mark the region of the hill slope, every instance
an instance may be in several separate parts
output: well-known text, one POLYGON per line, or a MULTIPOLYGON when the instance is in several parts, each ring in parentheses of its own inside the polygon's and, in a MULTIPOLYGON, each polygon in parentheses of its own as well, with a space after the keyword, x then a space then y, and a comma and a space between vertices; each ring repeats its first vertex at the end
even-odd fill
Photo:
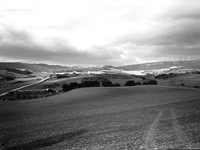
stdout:
POLYGON ((0 70, 3 70, 7 68, 12 69, 25 69, 29 70, 33 72, 50 72, 58 70, 63 70, 69 68, 69 67, 57 65, 53 65, 41 64, 30 64, 18 62, 0 62, 0 70))
POLYGON ((193 60, 189 61, 172 61, 162 62, 148 63, 132 65, 122 66, 121 66, 117 68, 128 70, 155 70, 160 69, 173 67, 176 66, 174 67, 179 67, 179 69, 200 69, 200 60, 193 60))
POLYGON ((200 131, 199 128, 200 104, 199 100, 200 94, 199 90, 190 88, 180 87, 148 86, 139 86, 141 87, 121 88, 85 88, 79 89, 62 94, 42 99, 22 101, 13 101, 0 105, 0 116, 1 134, 5 142, 6 146, 9 150, 20 149, 55 149, 59 147, 59 149, 147 149, 152 149, 152 147, 159 149, 197 149, 200 145, 198 144, 200 131))

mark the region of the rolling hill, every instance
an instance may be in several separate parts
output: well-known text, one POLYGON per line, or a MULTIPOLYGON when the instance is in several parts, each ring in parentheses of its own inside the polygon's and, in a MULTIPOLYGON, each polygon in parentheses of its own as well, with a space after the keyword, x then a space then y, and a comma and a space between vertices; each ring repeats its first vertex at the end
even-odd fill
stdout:
POLYGON ((118 149, 153 149, 178 149, 198 149, 200 145, 198 141, 200 140, 199 136, 200 132, 199 128, 199 114, 200 116, 199 101, 200 93, 198 89, 183 87, 149 86, 139 86, 137 87, 103 88, 87 88, 79 89, 65 93, 50 97, 34 100, 26 100, 12 101, 0 105, 0 116, 1 134, 8 150, 25 149, 107 149, 111 150, 118 149))
POLYGON ((123 66, 118 66, 106 65, 102 67, 84 67, 78 66, 70 67, 58 65, 39 64, 32 64, 17 62, 0 62, 0 70, 7 69, 5 68, 17 69, 15 68, 26 69, 35 72, 44 72, 63 71, 61 70, 67 71, 71 71, 75 70, 82 71, 90 71, 109 70, 115 69, 130 70, 157 70, 161 69, 170 68, 174 70, 179 69, 200 69, 200 60, 193 60, 189 61, 174 61, 158 62, 150 63, 138 64, 123 66))
POLYGON ((189 61, 170 61, 160 62, 148 63, 132 65, 122 66, 121 66, 117 68, 128 70, 155 70, 167 68, 174 67, 176 67, 180 69, 200 69, 200 60, 193 60, 189 61))
POLYGON ((41 64, 32 64, 17 62, 0 62, 0 70, 5 70, 6 68, 13 69, 25 69, 29 70, 33 72, 51 72, 55 71, 68 69, 69 67, 57 65, 53 65, 41 64))

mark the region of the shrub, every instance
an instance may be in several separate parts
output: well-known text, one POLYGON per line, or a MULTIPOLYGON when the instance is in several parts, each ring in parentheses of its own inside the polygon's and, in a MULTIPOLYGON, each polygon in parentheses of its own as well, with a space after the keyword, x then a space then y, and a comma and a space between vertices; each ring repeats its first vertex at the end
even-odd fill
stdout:
POLYGON ((155 80, 151 80, 143 82, 143 85, 157 85, 157 81, 155 80))
POLYGON ((126 82, 125 85, 126 86, 135 86, 136 84, 134 80, 130 80, 126 82))
POLYGON ((99 87, 100 86, 100 82, 96 81, 82 81, 81 83, 81 87, 99 87))
POLYGON ((143 85, 148 85, 148 83, 147 82, 143 82, 143 85))
POLYGON ((136 82, 136 85, 143 85, 139 82, 136 82))
POLYGON ((56 78, 68 78, 70 76, 67 74, 56 74, 56 78))
POLYGON ((79 88, 78 87, 78 83, 76 82, 71 82, 70 84, 70 88, 73 89, 79 88))
POLYGON ((70 85, 65 83, 65 84, 62 85, 62 91, 65 92, 72 90, 71 89, 70 85))
POLYGON ((113 83, 112 82, 108 80, 109 81, 102 81, 102 86, 105 87, 112 87, 113 85, 113 83))
POLYGON ((155 80, 151 80, 147 82, 149 86, 150 85, 157 85, 157 81, 155 80))
POLYGON ((192 86, 195 88, 200 88, 199 86, 192 86))
POLYGON ((114 83, 113 86, 115 87, 117 87, 122 86, 118 83, 114 83))

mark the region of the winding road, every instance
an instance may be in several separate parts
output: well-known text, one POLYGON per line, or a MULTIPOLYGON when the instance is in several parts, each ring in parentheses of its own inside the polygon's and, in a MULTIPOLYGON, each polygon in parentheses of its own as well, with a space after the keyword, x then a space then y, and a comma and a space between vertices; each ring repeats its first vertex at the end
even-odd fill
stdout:
POLYGON ((49 79, 51 77, 46 77, 37 82, 26 85, 13 89, 8 91, 1 94, 0 93, 0 97, 1 97, 9 93, 10 92, 23 89, 28 87, 42 83, 49 79))

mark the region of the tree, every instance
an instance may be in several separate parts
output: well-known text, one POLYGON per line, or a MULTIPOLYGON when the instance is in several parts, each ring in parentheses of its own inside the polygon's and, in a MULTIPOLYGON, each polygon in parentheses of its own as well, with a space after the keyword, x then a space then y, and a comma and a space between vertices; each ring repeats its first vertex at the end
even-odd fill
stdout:
POLYGON ((71 89, 70 85, 65 83, 65 84, 62 85, 62 89, 64 93, 65 92, 72 90, 71 89))
POLYGON ((69 84, 71 89, 75 89, 78 88, 78 83, 76 82, 72 82, 69 84))
POLYGON ((199 86, 192 86, 195 88, 200 88, 199 86))
POLYGON ((118 83, 114 83, 113 86, 115 87, 117 87, 122 86, 118 83))
POLYGON ((108 80, 109 81, 102 81, 102 86, 105 87, 112 87, 113 85, 113 83, 112 82, 108 80))
POLYGON ((155 80, 151 80, 147 82, 149 86, 150 85, 157 85, 157 81, 155 80))
POLYGON ((136 84, 134 80, 130 80, 126 82, 125 85, 126 86, 135 86, 136 84))
POLYGON ((82 81, 81 83, 81 87, 99 87, 100 86, 100 82, 96 81, 82 81))
POLYGON ((142 83, 144 84, 142 85, 157 85, 157 81, 155 80, 150 80, 142 83))
POLYGON ((136 85, 143 85, 139 82, 136 82, 136 85))

